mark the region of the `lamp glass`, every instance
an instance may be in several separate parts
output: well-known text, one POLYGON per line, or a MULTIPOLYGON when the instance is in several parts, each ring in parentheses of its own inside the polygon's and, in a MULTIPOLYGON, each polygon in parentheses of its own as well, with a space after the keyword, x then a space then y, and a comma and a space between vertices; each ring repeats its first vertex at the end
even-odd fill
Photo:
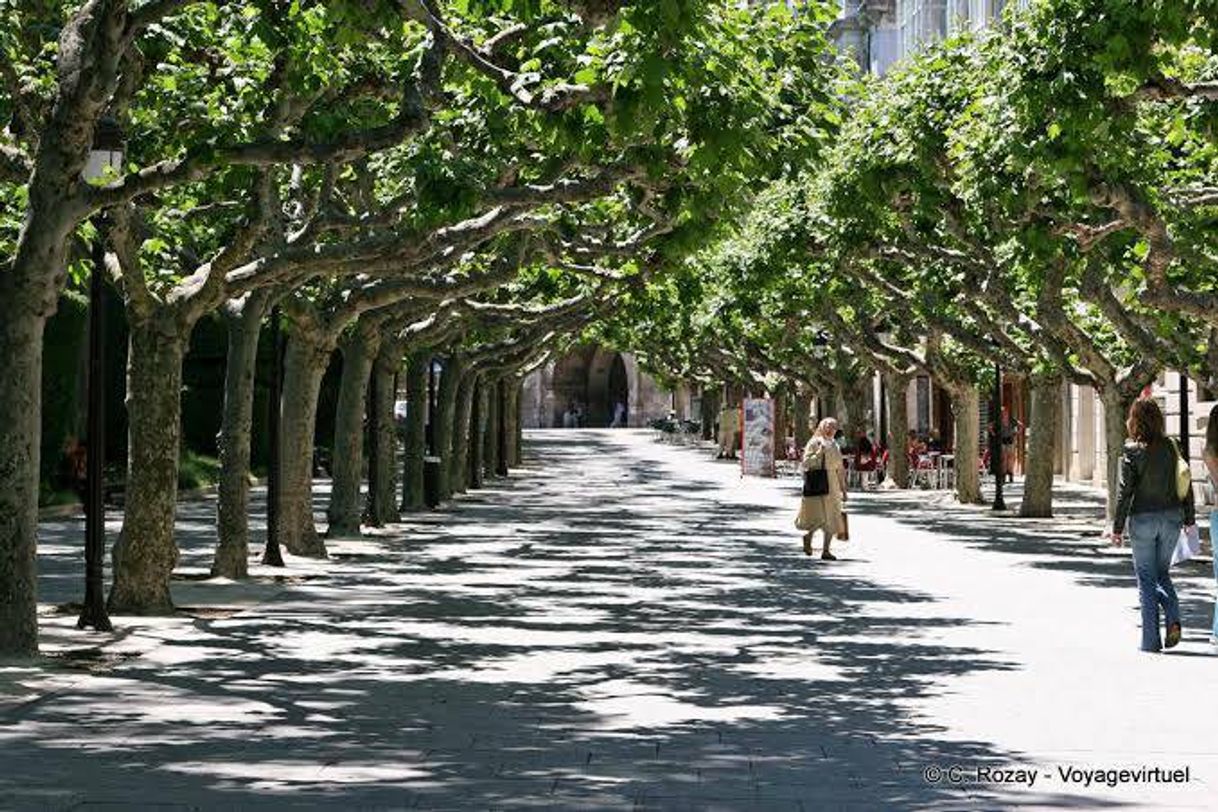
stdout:
POLYGON ((95 149, 90 151, 82 176, 87 183, 102 183, 117 178, 121 171, 123 160, 123 151, 116 149, 95 149))

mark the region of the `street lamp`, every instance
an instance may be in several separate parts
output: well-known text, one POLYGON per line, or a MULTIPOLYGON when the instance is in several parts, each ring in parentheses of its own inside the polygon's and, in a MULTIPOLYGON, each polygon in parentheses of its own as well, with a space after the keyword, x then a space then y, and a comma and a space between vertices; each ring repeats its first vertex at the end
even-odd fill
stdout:
POLYGON ((427 364, 428 375, 427 388, 427 402, 425 432, 425 441, 428 455, 432 456, 436 455, 434 432, 434 419, 437 406, 437 384, 436 380, 437 364, 435 358, 429 358, 427 364))
POLYGON ((281 567, 285 566, 279 541, 281 508, 280 496, 281 484, 281 449, 280 445, 282 409, 283 349, 281 326, 281 308, 277 305, 272 308, 270 320, 271 370, 267 406, 268 412, 267 429, 269 442, 268 447, 268 466, 266 508, 267 532, 262 563, 271 566, 281 567))
POLYGON ((380 416, 378 406, 379 394, 379 371, 375 362, 370 377, 367 395, 368 404, 366 408, 368 441, 368 499, 366 505, 366 511, 370 524, 378 524, 380 512, 377 508, 379 485, 378 461, 380 454, 379 420, 380 416))
POLYGON ((994 370, 994 386, 991 406, 992 428, 990 443, 991 455, 991 467, 995 480, 995 493, 992 507, 993 511, 1005 511, 1006 507, 1003 494, 1004 478, 1003 443, 1001 419, 1002 399, 1002 369, 999 361, 995 359, 994 370))
MULTIPOLYGON (((86 576, 83 608, 77 623, 79 629, 90 627, 98 631, 112 631, 104 599, 105 517, 103 484, 105 451, 104 386, 104 280, 105 247, 108 224, 103 214, 93 220, 96 233, 92 246, 89 316, 86 445, 86 485, 84 500, 86 522, 85 543, 86 576)), ((88 183, 104 182, 122 171, 124 155, 124 140, 122 130, 113 118, 103 117, 95 128, 93 143, 81 177, 88 183)))

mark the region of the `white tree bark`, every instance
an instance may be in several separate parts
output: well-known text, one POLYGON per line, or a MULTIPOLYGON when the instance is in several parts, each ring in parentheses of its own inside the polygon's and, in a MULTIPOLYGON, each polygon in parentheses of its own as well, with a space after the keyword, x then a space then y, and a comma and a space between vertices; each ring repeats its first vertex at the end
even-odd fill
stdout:
POLYGON ((1024 490, 1019 514, 1024 517, 1052 517, 1055 453, 1060 422, 1061 380, 1060 376, 1039 376, 1033 380, 1031 391, 1031 409, 1024 490))
POLYGON ((956 384, 950 387, 955 428, 956 495, 959 501, 966 504, 982 504, 979 467, 980 429, 980 400, 976 386, 956 384))
POLYGON ((467 370, 462 376, 458 391, 452 443, 453 453, 453 463, 451 471, 453 489, 455 493, 466 493, 470 483, 469 473, 472 429, 471 424, 474 410, 477 377, 474 372, 467 370))
POLYGON ((332 537, 359 535, 363 503, 360 492, 363 475, 364 420, 367 407, 368 386, 380 340, 375 333, 356 330, 340 343, 343 362, 336 412, 332 456, 332 479, 330 501, 327 513, 329 522, 328 535, 332 537))
MULTIPOLYGON (((885 440, 889 453, 887 474, 898 488, 907 489, 910 484, 910 467, 906 447, 909 425, 907 405, 905 396, 910 382, 908 376, 886 375, 888 426, 888 436, 885 440)), ((959 450, 957 448, 956 465, 960 464, 959 450)))
POLYGON ((382 352, 378 357, 372 374, 376 376, 375 399, 368 409, 376 414, 377 440, 375 444, 375 454, 370 455, 370 471, 376 469, 375 486, 369 488, 366 515, 370 526, 381 527, 399 520, 398 505, 396 498, 396 483, 397 433, 394 414, 394 405, 396 397, 395 384, 400 354, 382 352))
POLYGON ((248 577, 249 537, 249 482, 256 367, 261 324, 269 303, 269 294, 256 291, 236 301, 229 302, 222 311, 228 330, 228 344, 225 374, 225 393, 219 448, 221 466, 217 506, 217 525, 219 541, 212 567, 212 575, 236 579, 248 577))
POLYGON ((1117 386, 1113 385, 1101 390, 1100 395, 1105 421, 1105 432, 1107 491, 1106 514, 1109 521, 1114 517, 1117 499, 1119 492, 1120 464, 1126 439, 1126 430, 1125 423, 1130 405, 1132 401, 1122 395, 1117 386))
POLYGON ((285 356, 281 432, 281 470, 279 544, 293 554, 311 557, 326 557, 325 544, 316 528, 313 512, 313 473, 314 437, 318 399, 322 382, 332 350, 328 343, 316 343, 300 329, 289 335, 285 356))
POLYGON ((189 337, 172 310, 158 307, 150 316, 131 318, 126 399, 129 423, 128 462, 122 531, 113 548, 114 578, 108 605, 112 614, 164 614, 173 610, 169 587, 171 573, 179 558, 174 535, 180 444, 182 362, 189 337))

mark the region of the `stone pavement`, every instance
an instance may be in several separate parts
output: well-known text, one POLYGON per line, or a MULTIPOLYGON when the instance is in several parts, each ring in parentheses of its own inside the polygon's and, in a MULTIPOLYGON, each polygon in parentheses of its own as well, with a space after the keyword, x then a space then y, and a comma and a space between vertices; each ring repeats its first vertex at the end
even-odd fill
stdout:
POLYGON ((711 462, 704 450, 660 445, 644 432, 531 432, 525 469, 456 504, 359 540, 331 541, 331 562, 291 561, 285 576, 258 567, 252 584, 202 582, 211 543, 209 502, 183 506, 180 526, 184 554, 174 598, 189 610, 172 619, 119 619, 120 630, 100 647, 52 606, 77 594, 79 530, 69 521, 44 525, 45 660, 0 666, 0 809, 386 808, 399 809, 751 809, 1204 808, 1213 802, 1218 774, 1216 660, 1205 643, 1214 585, 1200 564, 1182 571, 1188 637, 1176 653, 1154 656, 1137 653, 1136 595, 1126 554, 1102 548, 1085 497, 1070 500, 1078 515, 1055 522, 1020 522, 944 502, 941 494, 880 492, 851 499, 853 541, 838 546, 838 563, 805 558, 793 527, 796 480, 741 480, 734 464, 711 462), (1057 767, 1190 769, 1189 784, 1092 786, 1062 780, 1057 767), (963 781, 977 767, 1034 771, 1032 787, 963 781))

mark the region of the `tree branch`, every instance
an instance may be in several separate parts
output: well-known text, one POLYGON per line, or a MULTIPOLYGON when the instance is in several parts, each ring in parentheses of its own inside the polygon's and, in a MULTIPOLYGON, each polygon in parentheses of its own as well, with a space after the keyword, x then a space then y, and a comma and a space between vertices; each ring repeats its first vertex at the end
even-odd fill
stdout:
POLYGON ((1133 93, 1133 99, 1141 101, 1167 101, 1194 98, 1209 101, 1218 101, 1218 82, 1213 81, 1193 83, 1186 83, 1174 78, 1159 75, 1151 78, 1133 93))

